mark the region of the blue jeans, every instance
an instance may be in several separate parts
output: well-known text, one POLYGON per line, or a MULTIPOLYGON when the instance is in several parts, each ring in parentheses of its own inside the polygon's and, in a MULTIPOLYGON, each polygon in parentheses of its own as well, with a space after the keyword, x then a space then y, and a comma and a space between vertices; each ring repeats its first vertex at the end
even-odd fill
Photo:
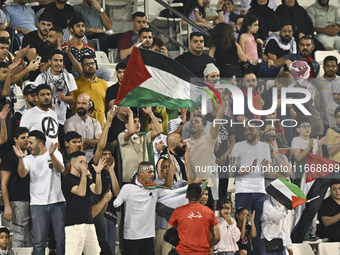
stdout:
POLYGON ((50 222, 51 223, 53 230, 56 242, 56 255, 65 255, 65 225, 66 203, 64 202, 57 203, 48 205, 31 205, 31 211, 32 223, 33 227, 32 230, 34 239, 33 246, 33 255, 45 255, 46 243, 48 235, 50 222))
POLYGON ((241 207, 247 208, 251 213, 254 209, 255 211, 255 217, 254 221, 257 233, 257 235, 253 240, 253 250, 255 254, 259 254, 259 245, 261 234, 261 219, 263 208, 263 204, 266 199, 266 194, 262 193, 237 193, 235 196, 235 206, 236 210, 241 207))
POLYGON ((235 255, 235 252, 229 251, 225 252, 218 252, 217 255, 235 255))
POLYGON ((112 221, 105 218, 106 226, 106 240, 110 246, 111 250, 111 254, 114 255, 115 255, 115 245, 117 233, 116 223, 115 223, 112 221))
POLYGON ((265 239, 263 238, 261 239, 260 240, 260 253, 258 254, 263 255, 285 255, 286 253, 286 247, 284 247, 283 251, 279 252, 277 252, 267 253, 266 248, 265 239))

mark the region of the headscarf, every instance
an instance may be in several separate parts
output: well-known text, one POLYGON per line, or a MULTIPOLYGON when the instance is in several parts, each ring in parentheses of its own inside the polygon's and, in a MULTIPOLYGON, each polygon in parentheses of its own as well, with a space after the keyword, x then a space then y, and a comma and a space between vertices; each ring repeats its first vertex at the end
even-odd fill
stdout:
POLYGON ((306 35, 313 35, 314 29, 312 21, 305 9, 298 4, 297 0, 295 0, 295 5, 291 7, 289 7, 285 4, 285 0, 282 0, 282 5, 279 6, 276 10, 276 14, 281 24, 282 23, 288 21, 293 24, 294 36, 297 40, 300 33, 302 33, 306 35))
POLYGON ((151 165, 144 166, 140 168, 136 171, 132 173, 130 180, 130 183, 135 184, 137 184, 139 186, 144 186, 140 184, 137 179, 138 173, 139 172, 143 172, 149 170, 154 170, 154 169, 153 165, 149 164, 151 165))

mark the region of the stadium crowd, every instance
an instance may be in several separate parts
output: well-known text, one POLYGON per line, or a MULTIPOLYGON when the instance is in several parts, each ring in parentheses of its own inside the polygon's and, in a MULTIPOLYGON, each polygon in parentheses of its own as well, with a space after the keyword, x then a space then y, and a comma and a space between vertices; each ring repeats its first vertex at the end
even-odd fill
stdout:
MULTIPOLYGON (((333 50, 340 50, 340 19, 337 7, 330 5, 328 0, 318 0, 305 10, 296 0, 284 0, 277 8, 274 0, 243 0, 239 10, 232 0, 218 0, 216 9, 210 8, 210 0, 186 0, 182 13, 210 34, 206 37, 194 27, 188 39, 189 51, 170 60, 168 49, 161 39, 153 36, 154 30, 148 27, 147 16, 142 12, 135 12, 132 17, 133 29, 124 33, 109 35, 104 33, 115 25, 97 0, 86 0, 72 7, 65 0, 39 1, 44 10, 39 12, 26 5, 27 0, 15 0, 10 4, 2 4, 0 11, 0 148, 1 192, 3 203, 3 219, 11 224, 11 228, 0 227, 0 254, 13 254, 12 247, 33 247, 33 255, 43 255, 48 246, 49 254, 68 255, 113 255, 119 252, 124 255, 199 254, 240 255, 293 254, 292 243, 326 238, 331 242, 340 242, 340 179, 332 169, 339 169, 340 155, 340 93, 339 62, 333 50), (163 76, 164 84, 180 70, 191 78, 200 78, 205 85, 215 92, 203 107, 194 103, 190 107, 182 101, 169 109, 155 94, 149 105, 116 105, 117 96, 126 93, 142 70, 133 69, 133 51, 137 45, 144 54, 161 54, 165 63, 171 63, 170 69, 153 75, 163 76), (320 195, 313 203, 295 208, 293 225, 290 230, 288 208, 265 191, 279 178, 284 183, 294 183, 304 191, 309 200, 314 192, 320 195), (117 48, 115 72, 117 83, 110 86, 111 70, 97 65, 96 50, 107 53, 111 48, 117 48), (315 168, 326 166, 323 182, 308 182, 307 174, 313 162, 315 168), (16 109, 18 89, 22 90, 25 103, 16 109), (324 51, 325 55, 321 66, 315 59, 315 51, 324 51), (233 194, 228 189, 230 177, 235 179, 233 194), (236 169, 236 171, 212 171, 212 169, 236 169), (228 85, 229 89, 220 90, 217 85, 228 85), (331 196, 323 200, 329 187, 331 196), (236 111, 243 104, 244 112, 236 111), (208 54, 203 53, 208 46, 208 54)), ((183 84, 169 84, 181 90, 183 84)), ((145 95, 137 95, 132 101, 137 101, 145 95)), ((169 85, 160 89, 166 91, 169 85)))

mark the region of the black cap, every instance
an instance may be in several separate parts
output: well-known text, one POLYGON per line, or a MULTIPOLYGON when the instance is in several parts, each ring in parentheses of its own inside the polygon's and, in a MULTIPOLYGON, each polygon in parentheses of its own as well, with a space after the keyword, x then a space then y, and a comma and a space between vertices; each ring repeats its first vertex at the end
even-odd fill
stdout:
POLYGON ((91 100, 90 101, 90 107, 88 111, 96 111, 94 102, 91 100))
POLYGON ((26 85, 23 91, 23 95, 26 95, 36 93, 36 86, 33 84, 30 84, 26 85))
POLYGON ((266 141, 270 138, 275 137, 277 136, 271 131, 267 131, 263 133, 260 137, 260 141, 266 141))

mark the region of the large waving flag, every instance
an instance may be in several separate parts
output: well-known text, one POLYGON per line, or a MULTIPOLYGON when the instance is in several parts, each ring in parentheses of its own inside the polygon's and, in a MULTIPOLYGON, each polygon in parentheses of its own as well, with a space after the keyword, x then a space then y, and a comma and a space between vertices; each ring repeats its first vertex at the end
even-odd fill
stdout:
POLYGON ((134 47, 131 55, 116 99, 115 104, 121 106, 139 107, 154 106, 161 106, 170 109, 176 109, 180 107, 190 110, 191 106, 199 97, 204 92, 197 86, 190 84, 190 79, 196 77, 190 71, 180 64, 168 57, 153 51, 134 47))
MULTIPOLYGON (((293 243, 302 243, 309 228, 309 227, 313 220, 321 205, 326 193, 332 178, 339 178, 339 168, 340 163, 317 155, 315 155, 309 152, 305 158, 305 164, 302 165, 302 169, 305 168, 305 172, 303 175, 301 182, 301 189, 306 195, 307 200, 311 200, 311 201, 303 205, 296 208, 294 218, 292 230, 291 237, 293 243)), ((300 169, 296 169, 296 171, 300 171, 300 169)))
POLYGON ((303 192, 298 186, 294 184, 289 182, 282 178, 278 178, 270 183, 271 184, 266 187, 266 192, 279 202, 288 209, 293 209, 307 202, 306 196, 303 192))

